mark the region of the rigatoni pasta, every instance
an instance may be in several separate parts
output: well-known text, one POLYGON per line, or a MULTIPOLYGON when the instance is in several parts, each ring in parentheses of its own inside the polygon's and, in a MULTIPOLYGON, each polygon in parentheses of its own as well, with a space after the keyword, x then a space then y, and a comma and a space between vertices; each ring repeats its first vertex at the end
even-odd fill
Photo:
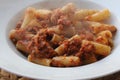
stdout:
POLYGON ((50 66, 52 59, 42 58, 38 58, 31 54, 28 56, 28 60, 32 62, 37 64, 46 66, 50 66))
POLYGON ((18 41, 16 44, 17 49, 27 54, 31 53, 29 52, 31 51, 27 50, 27 48, 28 42, 18 41))
MULTIPOLYGON (((95 48, 93 48, 93 53, 98 54, 105 56, 109 55, 111 50, 111 47, 106 45, 101 44, 96 42, 84 40, 83 39, 82 46, 86 47, 85 46, 91 45, 95 48)), ((85 50, 87 50, 86 48, 85 50)))
POLYGON ((110 15, 110 13, 108 9, 104 9, 92 15, 86 17, 87 20, 94 21, 101 21, 107 19, 110 15))
POLYGON ((70 67, 77 66, 81 65, 81 62, 79 57, 73 56, 66 56, 68 57, 64 56, 60 56, 58 57, 54 57, 52 60, 51 64, 52 66, 61 67, 70 67))
POLYGON ((100 10, 86 9, 80 9, 76 8, 75 4, 71 3, 69 3, 64 6, 63 7, 50 10, 44 9, 37 9, 30 7, 26 9, 24 18, 20 21, 16 27, 16 28, 10 31, 9 37, 14 43, 17 49, 27 56, 28 60, 28 61, 41 65, 55 67, 72 67, 84 65, 92 63, 97 61, 109 55, 111 52, 113 48, 114 43, 113 42, 113 38, 117 30, 115 26, 113 25, 108 24, 104 23, 104 20, 108 19, 110 16, 110 11, 107 9, 100 10))
POLYGON ((72 3, 68 3, 68 4, 64 6, 60 9, 61 13, 65 14, 69 14, 75 11, 76 8, 74 4, 72 3))
POLYGON ((29 7, 31 8, 27 8, 24 18, 23 22, 21 26, 21 28, 26 28, 28 23, 35 18, 35 10, 36 12, 35 8, 29 7))
POLYGON ((74 16, 74 20, 82 20, 86 17, 93 14, 97 13, 99 11, 95 10, 83 9, 84 10, 79 10, 75 12, 74 16))

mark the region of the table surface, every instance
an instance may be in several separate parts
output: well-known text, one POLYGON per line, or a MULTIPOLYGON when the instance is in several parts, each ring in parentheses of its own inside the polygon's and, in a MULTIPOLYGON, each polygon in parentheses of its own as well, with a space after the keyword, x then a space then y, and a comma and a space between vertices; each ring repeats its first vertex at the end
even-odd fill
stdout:
MULTIPOLYGON (((12 74, 10 73, 5 71, 5 70, 0 69, 0 80, 34 80, 32 79, 27 78, 20 76, 16 76, 18 75, 12 74)), ((118 72, 116 73, 102 77, 101 78, 93 79, 91 80, 120 80, 120 72, 118 72)))

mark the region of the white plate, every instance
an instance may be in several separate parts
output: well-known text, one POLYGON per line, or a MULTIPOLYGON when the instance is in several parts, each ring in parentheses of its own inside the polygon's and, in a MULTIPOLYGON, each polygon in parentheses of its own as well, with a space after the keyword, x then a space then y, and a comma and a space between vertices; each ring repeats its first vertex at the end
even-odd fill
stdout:
MULTIPOLYGON (((11 0, 13 1, 7 0, 3 0, 5 1, 0 1, 0 24, 0 44, 1 42, 0 51, 0 67, 6 70, 16 74, 32 78, 37 79, 48 79, 62 80, 81 79, 89 79, 98 77, 106 75, 117 71, 120 70, 120 50, 119 52, 120 44, 119 45, 120 37, 120 24, 118 21, 117 17, 120 17, 120 14, 116 13, 119 11, 114 7, 116 6, 110 6, 111 3, 116 1, 112 0, 106 4, 104 2, 104 0, 100 0, 103 2, 97 1, 94 2, 93 0, 89 1, 85 0, 42 0, 36 1, 38 0, 23 0, 25 1, 17 0, 11 0), (116 26, 118 30, 114 41, 115 45, 113 50, 111 54, 107 57, 97 62, 93 63, 89 65, 79 67, 67 68, 57 68, 41 66, 27 61, 25 57, 19 52, 18 52, 14 46, 8 38, 9 31, 14 28, 16 24, 19 19, 23 14, 24 9, 23 8, 27 7, 29 5, 39 8, 49 8, 47 9, 53 8, 57 8, 64 5, 69 2, 72 2, 76 4, 78 8, 100 9, 107 8, 111 11, 112 15, 110 16, 112 16, 108 22, 115 25, 116 26), (103 6, 101 5, 105 5, 103 6)), ((118 4, 119 7, 119 1, 118 2, 117 0, 116 5, 118 4)), ((108 1, 110 0, 105 0, 108 1)))

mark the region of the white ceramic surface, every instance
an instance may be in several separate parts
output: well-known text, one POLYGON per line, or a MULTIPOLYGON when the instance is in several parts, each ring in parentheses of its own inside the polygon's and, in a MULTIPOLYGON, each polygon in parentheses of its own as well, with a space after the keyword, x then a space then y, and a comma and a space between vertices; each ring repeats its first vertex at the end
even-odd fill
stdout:
MULTIPOLYGON (((120 44, 119 45, 120 37, 120 23, 118 19, 120 18, 120 14, 117 13, 119 12, 116 6, 110 6, 111 2, 116 3, 117 6, 119 6, 118 2, 120 2, 120 1, 114 0, 112 0, 106 4, 105 5, 104 0, 99 1, 89 0, 47 0, 24 0, 23 1, 19 0, 6 0, 2 1, 2 0, 0 2, 0 43, 1 43, 0 50, 0 67, 6 70, 16 74, 32 78, 37 79, 49 79, 54 80, 52 79, 59 80, 83 79, 89 79, 98 77, 106 75, 120 70, 120 50, 119 52, 120 44), (71 2, 75 3, 78 8, 96 9, 100 9, 107 8, 111 11, 111 19, 107 22, 116 26, 118 30, 115 37, 114 43, 115 45, 113 50, 111 54, 107 57, 97 62, 93 63, 89 65, 79 67, 65 68, 59 68, 47 67, 35 64, 27 61, 25 57, 19 52, 17 51, 15 47, 11 42, 8 37, 9 31, 14 28, 19 19, 21 18, 24 12, 24 8, 25 10, 27 6, 32 6, 38 8, 43 8, 47 9, 56 8, 60 7, 64 5, 69 2, 71 2)), ((105 0, 108 1, 110 0, 105 0)))

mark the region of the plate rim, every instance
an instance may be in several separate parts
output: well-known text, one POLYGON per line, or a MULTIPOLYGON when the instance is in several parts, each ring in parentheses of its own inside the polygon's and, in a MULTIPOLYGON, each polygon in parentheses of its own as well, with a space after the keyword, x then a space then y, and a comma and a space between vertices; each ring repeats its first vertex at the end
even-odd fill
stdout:
MULTIPOLYGON (((21 73, 20 74, 8 69, 5 65, 3 65, 1 66, 1 64, 0 64, 0 67, 8 71, 19 75, 18 75, 25 76, 25 75, 21 75, 21 73)), ((28 61, 27 63, 28 63, 34 66, 35 65, 37 66, 36 64, 30 63, 28 61)), ((97 77, 101 77, 102 76, 105 75, 104 73, 103 75, 100 76, 97 76, 92 78, 97 78, 97 77)), ((110 73, 108 73, 106 74, 107 75, 107 74, 110 74, 116 72, 115 70, 110 73)), ((24 61, 24 59, 22 59, 23 62, 26 62, 26 61, 24 61)), ((30 76, 26 75, 26 77, 30 77, 30 76)), ((31 78, 36 78, 37 79, 36 77, 31 77, 31 78)), ((71 70, 71 68, 68 68, 69 70, 71 70)), ((40 1, 44 1, 44 0, 40 0, 39 3, 40 1)), ((90 79, 90 78, 86 78, 86 79, 90 79)), ((94 63, 93 64, 90 64, 90 65, 93 65, 94 63)), ((46 2, 47 0, 45 0, 46 2)), ((38 65, 38 67, 40 66, 38 65)), ((43 68, 43 66, 41 66, 43 68)), ((17 55, 14 55, 17 56, 17 55)), ((89 66, 89 65, 86 65, 89 66)), ((85 67, 85 66, 82 66, 85 67)), ((53 79, 53 78, 50 78, 53 79)), ((0 62, 1 63, 1 61, 0 62)), ((31 5, 31 4, 30 5, 31 5)), ((101 4, 100 4, 101 5, 101 4)), ((105 58, 106 59, 106 58, 105 58)), ((21 60, 21 59, 20 60, 21 60)), ((97 62, 96 62, 97 63, 97 62)), ((3 63, 4 64, 4 63, 3 63)), ((48 67, 47 67, 48 68, 48 67)), ((57 68, 58 69, 58 68, 57 68)), ((56 69, 55 69, 56 70, 56 69)), ((120 70, 120 69, 119 69, 120 70)), ((117 70, 118 71, 118 70, 117 70)), ((38 78, 39 79, 39 78, 38 78)), ((45 78, 46 79, 46 78, 45 78)))

